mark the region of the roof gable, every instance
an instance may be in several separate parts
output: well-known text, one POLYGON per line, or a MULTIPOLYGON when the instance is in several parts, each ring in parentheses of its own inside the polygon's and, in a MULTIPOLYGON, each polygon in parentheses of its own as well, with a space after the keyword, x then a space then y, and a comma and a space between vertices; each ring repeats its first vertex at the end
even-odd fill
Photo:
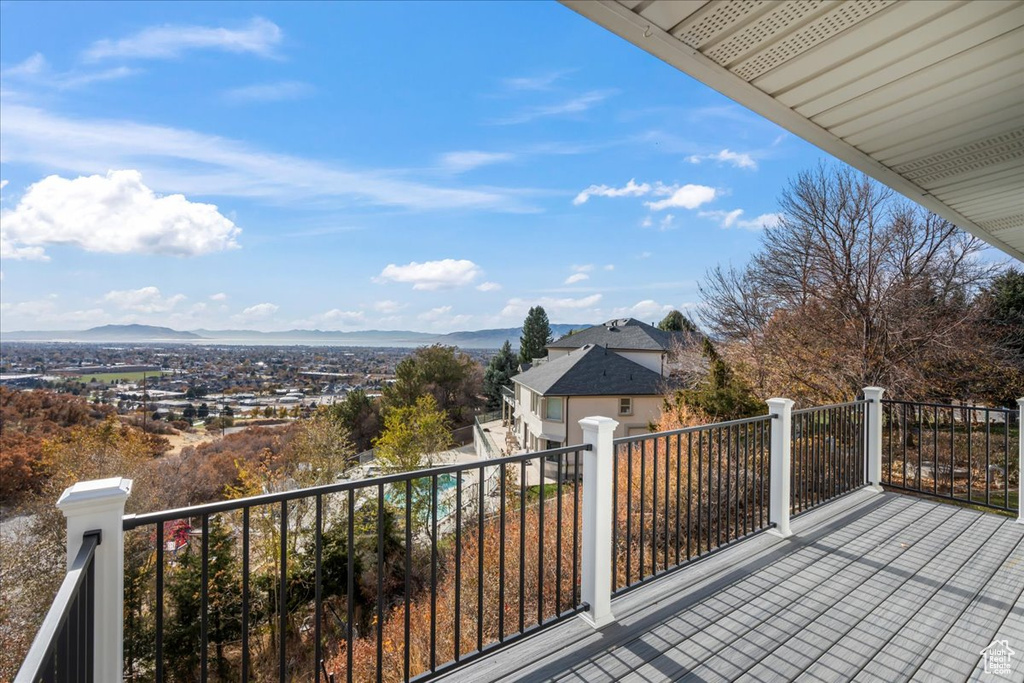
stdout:
POLYGON ((602 346, 586 345, 567 354, 550 360, 514 377, 513 380, 542 395, 550 396, 659 395, 663 393, 664 380, 660 375, 602 346))
POLYGON ((619 350, 667 352, 671 349, 675 335, 632 318, 611 320, 562 338, 548 345, 547 348, 570 349, 582 347, 591 344, 619 350))

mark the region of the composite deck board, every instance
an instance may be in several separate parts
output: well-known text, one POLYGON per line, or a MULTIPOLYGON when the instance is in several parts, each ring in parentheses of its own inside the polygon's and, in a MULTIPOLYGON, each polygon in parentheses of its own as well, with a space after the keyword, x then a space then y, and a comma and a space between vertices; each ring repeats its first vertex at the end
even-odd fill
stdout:
MULTIPOLYGON (((903 578, 896 576, 897 585, 871 612, 861 615, 829 650, 819 657, 798 680, 807 681, 852 680, 861 672, 918 612, 925 609, 942 586, 984 549, 1001 522, 995 515, 982 518, 962 530, 955 540, 930 558, 928 562, 903 578)), ((909 651, 902 655, 915 657, 923 652, 909 651)))
MULTIPOLYGON (((1006 680, 1015 682, 1024 680, 1024 648, 1016 643, 1024 642, 1024 596, 1021 596, 1002 623, 993 639, 1008 640, 1011 647, 1016 653, 1012 659, 1011 675, 1002 677, 1006 680)), ((994 680, 995 676, 984 674, 979 647, 976 665, 968 680, 972 682, 979 682, 983 683, 994 680)), ((1019 563, 1016 567, 1019 576, 1021 571, 1019 563)))
MULTIPOLYGON (((998 679, 980 675, 980 650, 995 638, 1009 639, 1018 668, 1024 660, 1024 527, 1002 517, 893 493, 879 495, 861 491, 813 510, 793 521, 794 535, 786 540, 764 533, 616 597, 611 605, 618 621, 596 632, 577 618, 551 627, 450 672, 441 680, 471 683, 475 681, 708 681, 853 680, 876 681, 998 679)), ((1009 680, 1024 680, 1024 667, 1016 669, 1009 680)))
MULTIPOLYGON (((990 643, 1000 634, 1003 639, 1013 633, 1017 639, 1024 640, 1024 621, 1018 624, 1014 632, 1012 622, 1003 629, 1003 621, 1010 622, 1011 607, 1017 602, 1016 612, 1024 616, 1024 606, 1021 602, 1024 586, 1021 575, 1024 570, 1024 544, 1019 543, 1015 550, 1000 567, 956 622, 948 626, 947 632, 912 677, 916 683, 924 683, 946 676, 959 680, 965 680, 977 666, 981 658, 980 651, 990 643)), ((1024 526, 1008 526, 1024 536, 1024 526)), ((1019 675, 1016 680, 1024 680, 1024 675, 1019 675)))
MULTIPOLYGON (((938 529, 949 529, 948 521, 955 515, 955 510, 936 509, 923 503, 916 505, 930 511, 910 526, 885 534, 884 542, 863 553, 849 553, 849 564, 844 570, 829 577, 813 590, 809 591, 745 637, 738 640, 718 656, 695 667, 688 678, 693 680, 698 676, 732 680, 746 676, 754 681, 763 676, 774 677, 783 676, 789 681, 800 674, 813 656, 829 647, 840 631, 834 619, 848 610, 850 597, 860 593, 865 585, 874 582, 884 585, 886 578, 879 579, 879 574, 921 543, 933 542, 938 529)), ((943 532, 938 542, 945 541, 947 532, 943 532)))
MULTIPOLYGON (((751 627, 776 614, 828 576, 818 568, 830 565, 831 556, 852 544, 854 553, 870 548, 902 523, 911 523, 920 513, 908 508, 895 515, 889 510, 880 510, 834 533, 828 543, 819 540, 760 570, 752 573, 748 579, 709 597, 665 624, 639 636, 619 653, 617 665, 611 669, 618 680, 638 668, 649 669, 644 674, 655 675, 656 670, 671 678, 685 668, 685 663, 694 666, 714 655, 716 651, 734 640, 730 634, 723 643, 714 639, 723 635, 719 626, 741 610, 749 610, 758 621, 751 621, 751 627), (659 656, 653 660, 643 655, 653 646, 673 661, 662 661, 659 656)), ((585 675, 594 673, 584 669, 585 675)))
MULTIPOLYGON (((952 625, 959 623, 964 614, 1010 559, 1020 551, 1022 532, 1013 525, 1000 525, 989 541, 966 562, 949 581, 935 589, 924 606, 913 613, 900 630, 864 667, 854 680, 880 682, 909 679, 933 651, 952 625)), ((989 643, 990 639, 977 647, 976 652, 989 643)), ((962 640, 957 646, 965 646, 962 640)))
MULTIPOLYGON (((740 605, 730 613, 723 613, 716 621, 697 631, 679 648, 668 651, 662 657, 643 666, 637 673, 641 677, 658 670, 674 679, 709 680, 731 680, 742 673, 804 622, 812 619, 822 609, 815 601, 821 596, 827 594, 838 600, 861 581, 862 568, 856 565, 855 558, 870 552, 906 524, 920 529, 921 514, 944 516, 945 511, 923 506, 911 506, 901 514, 889 516, 883 511, 863 519, 869 528, 846 543, 836 543, 838 534, 813 545, 829 551, 822 559, 802 570, 783 577, 761 598, 740 605)), ((850 528, 857 531, 857 524, 850 528)))

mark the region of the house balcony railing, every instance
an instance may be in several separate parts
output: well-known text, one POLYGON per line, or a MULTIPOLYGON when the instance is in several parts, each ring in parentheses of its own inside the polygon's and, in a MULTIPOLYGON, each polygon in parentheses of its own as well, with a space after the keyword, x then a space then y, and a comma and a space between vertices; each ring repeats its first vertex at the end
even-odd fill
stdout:
POLYGON ((430 679, 545 627, 579 616, 597 629, 615 620, 611 598, 763 532, 790 536, 790 518, 859 489, 882 490, 882 486, 1020 513, 1020 467, 1024 454, 1019 433, 1019 410, 987 409, 983 416, 955 417, 962 407, 883 400, 881 389, 868 387, 859 401, 799 410, 787 398, 768 401, 767 415, 614 440, 615 420, 601 417, 583 419, 583 445, 139 515, 122 515, 131 482, 119 479, 79 483, 67 490, 58 504, 67 516, 70 571, 16 681, 54 680, 56 671, 88 671, 80 680, 121 680, 125 674, 154 681, 228 676, 238 679, 341 681, 430 679), (126 547, 132 599, 125 611, 126 547), (560 477, 544 478, 554 458, 560 477))

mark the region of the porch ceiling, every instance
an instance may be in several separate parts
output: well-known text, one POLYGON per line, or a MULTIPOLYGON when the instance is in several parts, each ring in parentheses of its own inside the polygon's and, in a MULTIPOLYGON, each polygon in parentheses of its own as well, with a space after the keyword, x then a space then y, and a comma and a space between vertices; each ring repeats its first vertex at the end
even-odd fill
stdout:
POLYGON ((561 0, 566 6, 896 190, 1017 259, 1024 261, 1024 0, 957 1, 829 0, 561 0))

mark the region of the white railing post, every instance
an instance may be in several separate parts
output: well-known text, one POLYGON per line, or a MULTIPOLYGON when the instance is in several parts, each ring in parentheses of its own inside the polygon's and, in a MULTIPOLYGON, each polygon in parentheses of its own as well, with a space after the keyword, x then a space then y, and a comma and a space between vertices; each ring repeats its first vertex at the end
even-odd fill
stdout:
MULTIPOLYGON (((1018 513, 1017 522, 1024 525, 1024 397, 1017 399, 1018 407, 1018 504, 1018 513)), ((1009 419, 1005 428, 1009 431, 1009 419)))
POLYGON ((788 537, 792 535, 790 527, 791 449, 792 409, 794 401, 784 398, 774 398, 767 401, 769 413, 776 416, 771 425, 770 454, 770 519, 775 525, 771 532, 782 537, 788 537))
POLYGON ((67 561, 69 568, 77 555, 85 533, 98 530, 101 534, 100 543, 95 552, 94 564, 95 580, 94 664, 93 679, 97 681, 121 681, 123 670, 123 610, 124 548, 122 519, 126 500, 131 490, 132 480, 117 477, 107 479, 79 482, 66 489, 56 504, 65 516, 67 524, 67 561))
POLYGON ((588 417, 579 421, 583 431, 583 443, 591 445, 591 450, 583 451, 583 497, 582 520, 581 599, 589 605, 589 611, 581 613, 581 617, 594 628, 600 628, 615 621, 610 608, 612 577, 612 527, 614 511, 613 488, 614 447, 613 440, 617 422, 608 417, 588 417))
POLYGON ((871 386, 863 389, 864 398, 868 401, 867 407, 867 419, 865 441, 867 487, 880 493, 884 490, 881 485, 882 443, 882 400, 885 388, 871 386))

